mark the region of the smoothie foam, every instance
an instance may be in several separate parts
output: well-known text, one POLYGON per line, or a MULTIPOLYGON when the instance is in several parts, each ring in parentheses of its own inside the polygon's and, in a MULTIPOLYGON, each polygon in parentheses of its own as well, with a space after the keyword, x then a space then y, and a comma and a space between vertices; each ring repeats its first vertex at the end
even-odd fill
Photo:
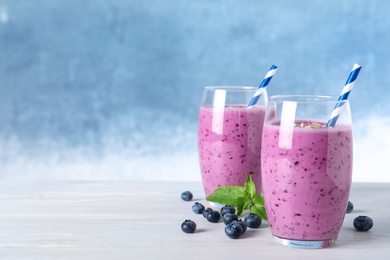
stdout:
POLYGON ((261 174, 260 157, 262 132, 265 113, 265 108, 260 106, 255 106, 248 108, 245 106, 226 106, 220 109, 210 106, 201 106, 199 113, 198 137, 199 155, 201 171, 206 197, 215 191, 218 187, 230 185, 238 185, 243 186, 248 174, 252 172, 252 178, 256 186, 257 192, 261 193, 261 174))
POLYGON ((323 240, 336 238, 343 223, 349 196, 352 173, 352 130, 351 126, 339 124, 334 127, 322 127, 316 128, 292 127, 290 135, 283 133, 278 122, 271 122, 264 124, 263 136, 262 159, 263 188, 266 210, 273 235, 282 238, 300 240, 323 240))

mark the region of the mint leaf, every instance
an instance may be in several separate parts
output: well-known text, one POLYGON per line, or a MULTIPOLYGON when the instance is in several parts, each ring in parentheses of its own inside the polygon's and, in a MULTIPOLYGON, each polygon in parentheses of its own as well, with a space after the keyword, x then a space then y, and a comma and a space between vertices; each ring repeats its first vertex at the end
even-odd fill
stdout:
POLYGON ((264 220, 267 220, 267 217, 265 209, 264 204, 261 204, 255 203, 251 206, 250 211, 250 212, 255 214, 260 215, 258 216, 264 220))
POLYGON ((244 208, 246 204, 246 198, 244 197, 240 197, 236 199, 237 217, 238 216, 240 216, 243 212, 245 208, 244 208))
POLYGON ((250 212, 259 215, 260 218, 267 220, 267 217, 264 205, 264 198, 260 195, 256 193, 256 188, 251 175, 249 173, 245 182, 244 186, 224 186, 217 189, 205 199, 211 202, 218 203, 224 205, 230 205, 236 207, 238 217, 242 214, 245 209, 250 209, 250 212))
POLYGON ((251 174, 248 174, 247 179, 246 179, 244 188, 246 193, 250 196, 248 197, 252 199, 256 193, 256 188, 254 182, 253 182, 251 174))
POLYGON ((248 209, 252 202, 247 196, 243 196, 245 197, 241 197, 237 198, 236 202, 237 206, 236 205, 237 211, 237 216, 240 216, 246 208, 247 209, 248 209))
POLYGON ((261 219, 267 220, 267 217, 264 205, 264 200, 263 196, 259 195, 260 194, 255 194, 254 198, 253 199, 253 204, 250 210, 252 214, 253 213, 254 213, 260 216, 261 219))
POLYGON ((237 198, 240 197, 244 197, 244 187, 240 186, 222 186, 214 191, 214 193, 210 194, 206 199, 206 200, 224 205, 231 205, 235 207, 237 207, 237 198))
POLYGON ((255 194, 253 198, 253 201, 255 204, 264 205, 264 200, 263 196, 259 195, 260 194, 255 194))

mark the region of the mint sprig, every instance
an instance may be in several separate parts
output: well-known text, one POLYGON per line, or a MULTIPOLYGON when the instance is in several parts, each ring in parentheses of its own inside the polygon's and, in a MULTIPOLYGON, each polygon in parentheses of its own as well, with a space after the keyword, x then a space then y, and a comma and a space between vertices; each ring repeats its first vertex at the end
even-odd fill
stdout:
POLYGON ((261 218, 267 221, 267 217, 264 205, 264 198, 260 195, 256 193, 256 188, 251 175, 249 173, 245 182, 244 186, 223 186, 215 190, 214 193, 210 194, 206 199, 208 201, 225 205, 229 205, 233 206, 237 208, 237 215, 240 216, 244 210, 249 209, 251 213, 257 214, 261 218))

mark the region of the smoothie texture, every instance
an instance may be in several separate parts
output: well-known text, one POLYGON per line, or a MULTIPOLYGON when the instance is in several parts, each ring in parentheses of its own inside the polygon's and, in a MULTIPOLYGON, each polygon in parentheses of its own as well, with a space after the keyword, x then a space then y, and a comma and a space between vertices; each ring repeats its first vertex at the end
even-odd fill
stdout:
POLYGON ((348 125, 338 124, 334 127, 325 127, 324 123, 316 122, 297 122, 292 128, 284 129, 277 120, 264 124, 263 136, 262 159, 263 188, 266 210, 273 235, 280 238, 298 240, 319 240, 336 239, 343 223, 349 196, 352 173, 352 127, 348 125))
POLYGON ((247 176, 250 172, 258 193, 261 193, 261 168, 260 163, 261 141, 265 112, 265 108, 260 106, 254 106, 250 108, 246 106, 232 106, 234 105, 220 108, 209 106, 201 106, 199 111, 198 136, 199 158, 202 178, 206 196, 210 195, 216 189, 222 186, 233 185, 244 185, 247 176))

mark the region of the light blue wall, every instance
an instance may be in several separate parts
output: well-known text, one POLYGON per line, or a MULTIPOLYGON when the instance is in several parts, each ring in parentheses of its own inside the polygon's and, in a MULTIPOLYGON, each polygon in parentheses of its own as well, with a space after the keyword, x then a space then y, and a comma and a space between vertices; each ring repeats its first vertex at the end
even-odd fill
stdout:
POLYGON ((141 179, 173 179, 200 180, 196 150, 197 111, 204 85, 258 85, 271 64, 277 64, 279 69, 269 88, 269 94, 339 94, 354 63, 360 63, 363 67, 350 98, 356 127, 355 136, 362 145, 371 144, 363 124, 372 116, 379 118, 390 113, 389 92, 390 1, 368 0, 326 0, 283 1, 181 0, 0 0, 0 178, 141 179))

